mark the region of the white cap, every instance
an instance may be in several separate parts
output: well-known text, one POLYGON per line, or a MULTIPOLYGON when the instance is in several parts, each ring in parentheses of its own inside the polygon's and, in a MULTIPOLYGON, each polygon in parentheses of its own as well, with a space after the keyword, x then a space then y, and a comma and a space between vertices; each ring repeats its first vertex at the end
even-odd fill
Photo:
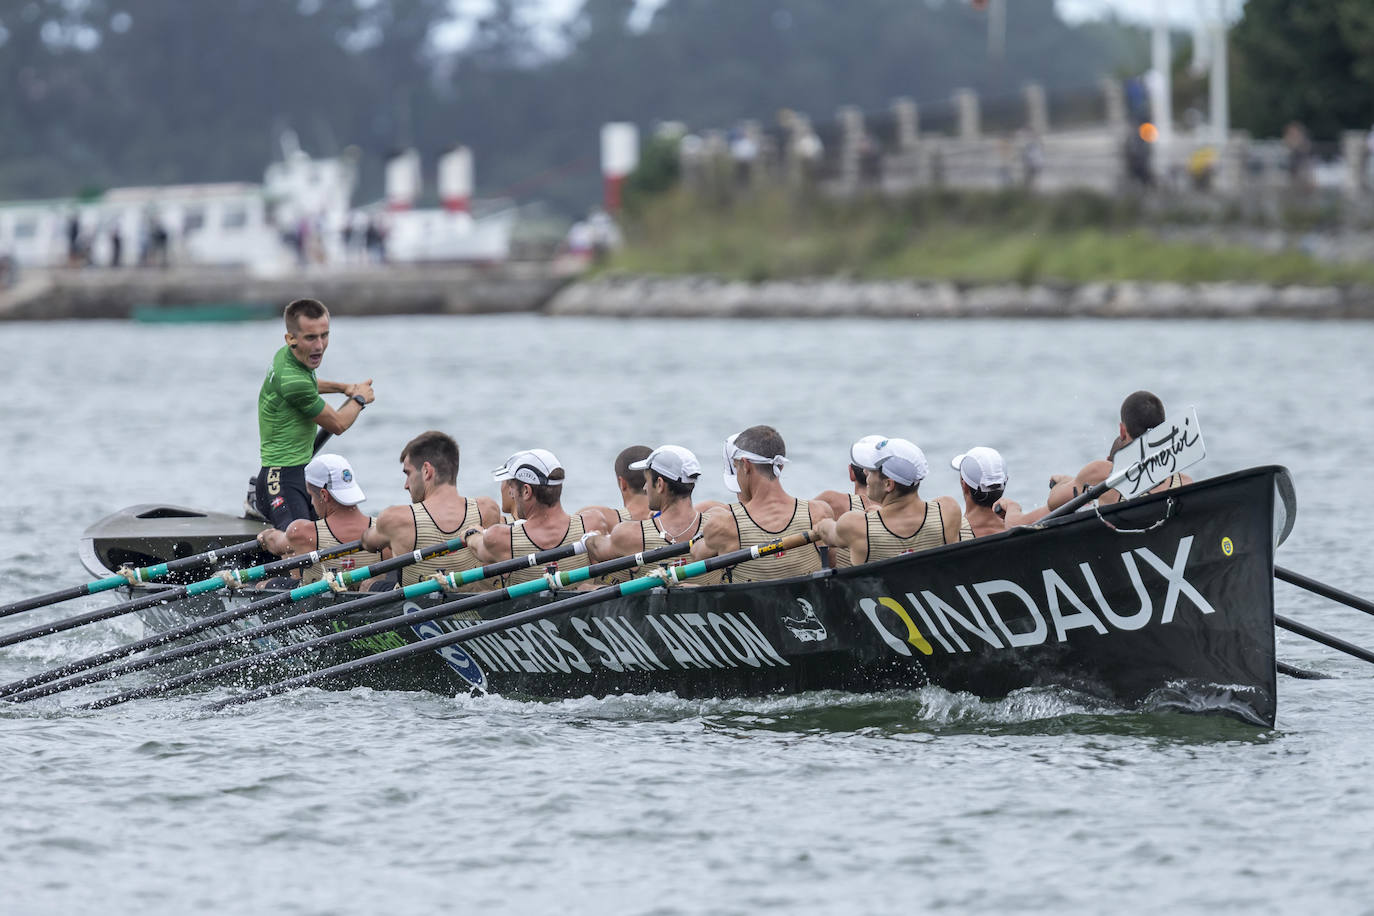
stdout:
POLYGON ((738 447, 735 443, 740 433, 736 433, 726 439, 723 447, 724 461, 724 470, 723 479, 726 487, 732 492, 739 493, 740 488, 734 469, 734 461, 743 460, 759 464, 770 464, 774 469, 775 475, 780 474, 784 465, 789 463, 789 459, 781 455, 770 457, 764 456, 738 447))
POLYGON ((961 479, 973 490, 989 491, 1005 485, 1008 479, 1005 463, 1000 453, 989 447, 974 447, 952 459, 951 466, 960 472, 961 479))
POLYGON ((870 470, 876 469, 876 462, 878 457, 877 444, 889 438, 881 435, 869 435, 858 440, 851 446, 850 455, 850 463, 858 467, 870 470))
POLYGON ((701 472, 701 466, 694 453, 684 447, 673 445, 664 445, 655 449, 643 459, 627 465, 630 470, 651 470, 662 477, 685 483, 693 483, 701 472))
POLYGON ((493 471, 493 479, 497 481, 514 480, 533 485, 555 485, 563 483, 563 478, 551 479, 553 472, 562 469, 561 463, 553 453, 544 449, 532 449, 519 451, 510 456, 503 466, 493 471))
POLYGON ((337 454, 327 453, 316 456, 305 466, 304 475, 307 483, 311 485, 328 491, 333 501, 346 506, 353 506, 365 500, 365 494, 358 484, 351 466, 347 460, 337 454))
POLYGON ((876 446, 877 454, 876 470, 884 476, 904 486, 909 486, 919 483, 928 474, 928 463, 921 449, 909 440, 897 438, 884 439, 876 446))

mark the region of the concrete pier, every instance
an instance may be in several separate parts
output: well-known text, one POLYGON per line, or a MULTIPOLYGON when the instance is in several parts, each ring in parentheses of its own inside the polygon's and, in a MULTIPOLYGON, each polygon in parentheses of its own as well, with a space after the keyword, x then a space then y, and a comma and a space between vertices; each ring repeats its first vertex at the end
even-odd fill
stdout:
POLYGON ((237 270, 191 269, 66 269, 22 272, 14 285, 0 289, 0 320, 127 319, 140 307, 240 304, 270 304, 281 307, 296 297, 320 298, 337 315, 466 314, 538 311, 570 278, 570 274, 547 262, 515 262, 496 265, 401 266, 307 271, 271 278, 258 278, 237 270))

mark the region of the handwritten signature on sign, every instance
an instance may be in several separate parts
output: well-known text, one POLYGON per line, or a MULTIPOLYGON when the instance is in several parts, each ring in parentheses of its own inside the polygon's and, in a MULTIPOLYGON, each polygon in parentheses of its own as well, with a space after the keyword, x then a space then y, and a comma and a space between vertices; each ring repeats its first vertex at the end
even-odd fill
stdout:
POLYGON ((1195 429, 1190 429, 1192 418, 1185 418, 1182 429, 1172 423, 1168 432, 1149 440, 1144 437, 1135 440, 1140 454, 1126 474, 1126 480, 1130 485, 1129 495, 1133 495, 1142 489, 1156 485, 1176 472, 1178 456, 1198 443, 1200 435, 1195 429))

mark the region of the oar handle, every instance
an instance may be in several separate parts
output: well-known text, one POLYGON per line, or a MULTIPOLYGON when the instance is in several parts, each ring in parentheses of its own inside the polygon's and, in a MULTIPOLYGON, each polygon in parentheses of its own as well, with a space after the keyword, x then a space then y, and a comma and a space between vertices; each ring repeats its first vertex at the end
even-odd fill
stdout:
MULTIPOLYGON (((438 636, 286 680, 210 705, 208 709, 214 710, 251 701, 324 680, 364 667, 434 650, 544 618, 567 613, 617 597, 653 589, 664 584, 663 577, 651 575, 595 590, 438 636)), ((681 566, 668 568, 665 574, 678 581, 750 560, 775 555, 812 542, 815 534, 807 531, 789 537, 681 566)), ((622 560, 630 560, 632 564, 646 560, 648 556, 677 548, 678 554, 691 547, 685 542, 622 560)), ((425 615, 445 616, 456 611, 456 602, 439 615, 440 608, 431 608, 425 615)), ((399 622, 421 622, 416 614, 400 617, 399 622)), ((597 570, 594 575, 602 575, 613 570, 597 570)), ((592 567, 574 573, 592 573, 592 567)), ((393 618, 389 628, 394 628, 398 620, 393 618)))

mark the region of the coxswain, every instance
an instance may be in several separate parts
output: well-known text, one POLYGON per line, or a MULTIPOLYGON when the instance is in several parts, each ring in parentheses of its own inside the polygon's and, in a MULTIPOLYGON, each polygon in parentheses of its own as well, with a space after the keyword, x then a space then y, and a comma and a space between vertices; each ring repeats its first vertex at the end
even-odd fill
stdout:
POLYGON ((1005 487, 1008 481, 1005 460, 994 448, 977 446, 951 459, 951 467, 959 472, 964 504, 960 534, 963 541, 1000 532, 1015 524, 1021 515, 1020 505, 1004 498, 1005 487))
MULTIPOLYGON (((456 487, 460 458, 459 446, 453 438, 442 432, 431 430, 420 434, 407 443, 400 454, 400 462, 411 504, 388 507, 380 514, 373 530, 364 535, 364 547, 375 550, 386 549, 392 557, 439 545, 461 535, 465 529, 499 522, 499 509, 492 499, 485 497, 463 497, 456 487)), ((481 565, 467 545, 461 549, 433 556, 401 568, 399 581, 402 586, 415 584, 437 573, 460 572, 481 565)), ((479 590, 490 587, 491 583, 475 583, 464 590, 479 590)))
MULTIPOLYGON (((1084 466, 1076 476, 1056 475, 1051 478, 1051 490, 1045 510, 1035 513, 1037 518, 1065 504, 1087 489, 1103 482, 1113 473, 1115 456, 1123 449, 1149 430, 1165 422, 1165 408, 1160 398, 1148 391, 1140 390, 1127 396, 1120 408, 1118 433, 1105 460, 1094 461, 1084 466)), ((1181 473, 1175 473, 1148 492, 1159 492, 1192 483, 1192 478, 1181 473)), ((1103 505, 1115 503, 1121 499, 1120 492, 1112 488, 1098 497, 1097 503, 1103 505)))
MULTIPOLYGON (((848 511, 866 511, 872 507, 867 496, 867 474, 875 469, 876 453, 876 444, 889 437, 879 435, 869 435, 858 440, 851 445, 848 474, 852 487, 851 492, 844 493, 832 490, 824 491, 815 498, 831 506, 833 517, 837 519, 848 511)), ((839 568, 851 565, 849 553, 846 548, 826 547, 831 567, 839 568)))
MULTIPOLYGON (((600 512, 592 511, 570 515, 562 508, 561 497, 566 474, 555 454, 543 448, 518 451, 510 456, 505 464, 493 471, 493 479, 510 487, 514 513, 520 522, 516 524, 497 523, 483 529, 465 530, 464 538, 482 564, 486 565, 575 543, 583 539, 587 533, 606 533, 605 520, 600 512)), ((589 565, 586 555, 580 553, 544 567, 522 569, 505 576, 505 584, 510 585, 539 578, 551 569, 574 570, 589 565)))
MULTIPOLYGON (((782 436, 771 426, 758 425, 727 438, 724 447, 725 466, 724 481, 728 489, 740 494, 739 502, 707 512, 703 524, 703 538, 693 546, 693 557, 698 560, 772 542, 777 539, 811 530, 821 521, 832 517, 831 509, 825 502, 801 500, 791 496, 784 490, 779 475, 788 461, 782 436)), ((748 582, 802 575, 821 570, 823 563, 818 547, 809 544, 777 556, 747 561, 724 570, 723 580, 729 582, 748 582)))
POLYGON ((650 514, 645 486, 645 475, 643 471, 632 469, 631 465, 642 460, 652 452, 648 446, 635 445, 623 449, 616 458, 614 464, 614 473, 622 504, 620 508, 601 506, 589 506, 579 510, 578 515, 595 511, 602 515, 606 527, 609 531, 622 522, 647 519, 650 514))
POLYGON ((951 497, 923 500, 919 494, 919 486, 928 474, 928 463, 921 449, 907 439, 891 438, 878 443, 876 469, 868 475, 868 497, 876 506, 867 512, 852 510, 836 520, 825 520, 816 525, 816 532, 828 545, 849 548, 854 565, 958 542, 960 538, 961 512, 951 497))
MULTIPOLYGON (((257 537, 259 546, 278 557, 288 557, 326 550, 361 538, 375 521, 358 507, 366 498, 348 461, 337 454, 327 453, 316 456, 305 466, 304 477, 310 501, 318 520, 296 519, 283 532, 275 528, 264 529, 257 537)), ((299 572, 299 581, 306 584, 318 581, 328 572, 338 573, 379 562, 380 553, 361 550, 319 561, 299 572)), ((358 583, 352 583, 349 588, 358 589, 358 583)))
POLYGON ((316 425, 337 436, 348 429, 374 397, 371 380, 347 384, 317 379, 316 374, 328 345, 330 316, 324 305, 316 299, 299 299, 289 303, 284 312, 286 345, 278 350, 261 387, 258 400, 258 418, 262 466, 255 482, 256 507, 277 528, 284 531, 294 519, 314 520, 303 471, 312 456, 316 425), (320 394, 343 393, 349 397, 337 411, 324 401, 320 394))

